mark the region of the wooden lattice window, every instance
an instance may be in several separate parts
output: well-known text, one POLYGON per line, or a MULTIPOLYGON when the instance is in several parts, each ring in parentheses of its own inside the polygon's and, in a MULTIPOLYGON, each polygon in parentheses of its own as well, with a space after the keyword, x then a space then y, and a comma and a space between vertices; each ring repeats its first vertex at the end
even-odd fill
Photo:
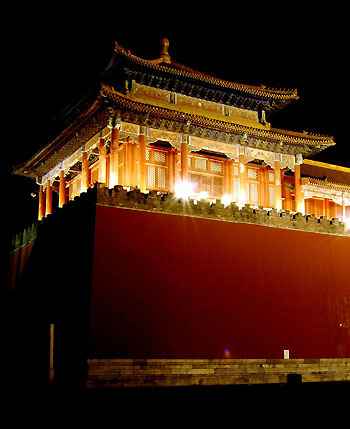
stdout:
POLYGON ((222 173, 223 171, 223 166, 222 162, 210 161, 210 170, 215 173, 222 173))
POLYGON ((80 195, 81 191, 81 180, 80 176, 71 181, 70 184, 71 188, 70 193, 71 198, 74 198, 74 196, 80 195))
POLYGON ((212 159, 201 156, 191 156, 188 166, 191 171, 189 171, 189 180, 192 184, 194 193, 207 193, 209 197, 216 198, 221 198, 223 194, 223 161, 212 159))
POLYGON ((164 191, 168 189, 168 151, 156 148, 146 148, 146 162, 147 184, 147 189, 158 190, 164 190, 164 191))
POLYGON ((195 157, 194 160, 194 168, 197 169, 203 170, 207 170, 207 160, 205 158, 201 158, 195 157))
POLYGON ((259 204, 259 190, 258 173, 258 169, 256 168, 252 168, 248 167, 247 169, 246 194, 246 199, 247 203, 257 205, 259 204))
POLYGON ((214 196, 220 196, 220 198, 223 194, 223 178, 214 176, 213 179, 212 183, 213 189, 212 187, 212 192, 214 196))

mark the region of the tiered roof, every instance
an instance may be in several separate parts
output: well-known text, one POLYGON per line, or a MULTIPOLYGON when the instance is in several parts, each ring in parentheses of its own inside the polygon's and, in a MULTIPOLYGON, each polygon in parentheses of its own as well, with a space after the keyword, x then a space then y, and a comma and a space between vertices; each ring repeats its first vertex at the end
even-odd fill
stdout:
POLYGON ((46 146, 22 165, 15 168, 14 173, 33 178, 42 176, 104 128, 110 115, 118 115, 122 120, 151 126, 164 127, 177 131, 233 143, 239 138, 239 144, 285 153, 299 153, 306 157, 335 144, 332 137, 276 129, 259 124, 246 126, 224 117, 218 119, 207 114, 189 110, 170 103, 166 106, 135 98, 128 89, 132 81, 157 88, 232 106, 254 110, 272 111, 281 108, 287 103, 298 98, 297 90, 281 90, 235 83, 212 77, 180 64, 170 58, 168 51, 168 42, 165 38, 162 43, 162 51, 160 57, 154 60, 145 60, 127 51, 117 43, 111 60, 101 76, 101 81, 87 94, 77 102, 68 107, 58 122, 60 130, 46 146))
POLYGON ((162 49, 161 56, 157 59, 151 60, 140 58, 116 42, 113 57, 102 75, 102 79, 108 81, 122 72, 129 80, 133 79, 142 84, 166 88, 170 91, 181 93, 186 95, 190 93, 193 96, 243 108, 256 110, 261 109, 269 113, 282 108, 290 102, 299 98, 295 89, 279 89, 269 88, 263 85, 256 86, 238 83, 217 78, 195 70, 173 60, 168 53, 169 40, 163 38, 161 42, 162 49))

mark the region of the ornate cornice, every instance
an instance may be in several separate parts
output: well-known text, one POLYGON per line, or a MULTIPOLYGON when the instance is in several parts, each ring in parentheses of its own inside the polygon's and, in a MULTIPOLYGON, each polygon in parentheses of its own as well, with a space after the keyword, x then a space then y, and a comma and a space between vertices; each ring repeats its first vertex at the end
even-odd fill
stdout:
POLYGON ((327 180, 317 179, 318 178, 307 177, 309 178, 305 178, 309 184, 322 188, 330 189, 338 191, 349 192, 350 192, 350 185, 347 185, 339 183, 331 182, 327 180))
POLYGON ((207 139, 230 143, 240 144, 252 147, 283 153, 310 155, 335 144, 332 137, 274 129, 266 129, 250 127, 208 117, 189 113, 183 111, 156 106, 139 101, 132 100, 127 96, 116 91, 107 85, 103 84, 100 93, 113 104, 110 108, 111 115, 120 115, 124 121, 138 123, 149 126, 189 134, 207 139))
POLYGON ((107 126, 110 117, 135 124, 183 134, 228 144, 236 144, 252 148, 284 154, 309 156, 327 147, 335 144, 332 137, 321 136, 274 129, 255 128, 195 114, 187 113, 183 111, 157 106, 134 100, 123 94, 116 91, 106 84, 102 84, 99 92, 95 99, 92 99, 90 105, 52 141, 23 165, 15 168, 14 173, 33 178, 44 175, 69 156, 98 132, 107 126))

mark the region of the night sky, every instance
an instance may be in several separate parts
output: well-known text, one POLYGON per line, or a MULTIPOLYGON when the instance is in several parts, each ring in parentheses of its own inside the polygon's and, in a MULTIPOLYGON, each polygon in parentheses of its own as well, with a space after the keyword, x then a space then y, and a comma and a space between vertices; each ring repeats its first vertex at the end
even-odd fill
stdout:
MULTIPOLYGON (((114 6, 100 2, 84 2, 78 11, 77 4, 61 2, 35 3, 31 2, 7 4, 2 13, 4 25, 2 41, 3 101, 7 115, 2 117, 2 173, 5 177, 3 183, 2 205, 5 218, 2 224, 2 245, 6 244, 6 257, 12 236, 37 220, 38 198, 30 196, 38 187, 33 181, 10 174, 13 166, 23 163, 45 145, 47 125, 56 115, 76 98, 94 84, 112 56, 115 40, 138 56, 149 59, 159 58, 160 49, 159 42, 163 36, 170 40, 169 54, 176 61, 204 73, 231 81, 255 85, 263 84, 270 87, 298 89, 299 99, 269 119, 272 127, 296 131, 306 131, 334 136, 337 146, 321 153, 314 159, 350 167, 350 154, 348 137, 349 57, 348 13, 346 1, 333 7, 329 2, 315 3, 278 2, 277 7, 268 2, 240 2, 240 7, 234 2, 161 2, 114 2, 114 6)), ((30 349, 23 346, 26 321, 19 317, 20 335, 6 335, 14 341, 21 360, 13 371, 7 371, 12 381, 15 374, 26 381, 31 374, 29 360, 30 349), (22 361, 25 349, 25 367, 22 361)), ((5 312, 1 309, 3 320, 13 321, 16 314, 9 305, 5 312)), ((67 245, 67 255, 75 251, 74 236, 67 245)), ((53 264, 61 264, 61 255, 52 253, 53 264)), ((13 351, 2 336, 5 351, 13 351)), ((0 283, 6 284, 7 273, 5 269, 0 283)))
POLYGON ((160 51, 159 41, 163 36, 170 40, 169 54, 176 61, 199 71, 227 80, 255 85, 263 84, 270 87, 297 89, 300 99, 268 119, 273 127, 296 131, 306 131, 334 136, 337 146, 321 153, 313 159, 350 167, 350 156, 347 132, 348 121, 349 73, 346 44, 348 37, 344 10, 320 9, 316 11, 299 9, 283 10, 270 8, 256 9, 252 6, 226 11, 223 6, 218 9, 202 7, 200 11, 191 12, 174 7, 162 8, 155 12, 155 6, 145 11, 129 6, 105 9, 101 3, 101 11, 90 10, 83 14, 64 9, 51 11, 21 10, 21 16, 16 15, 17 25, 8 45, 9 63, 10 102, 14 104, 10 137, 6 155, 10 223, 14 230, 32 218, 35 222, 37 200, 29 195, 37 187, 32 181, 11 177, 9 173, 12 166, 24 162, 46 144, 46 126, 64 107, 96 82, 111 57, 115 40, 140 57, 150 59, 158 58, 160 51), (27 213, 25 220, 19 210, 27 213))

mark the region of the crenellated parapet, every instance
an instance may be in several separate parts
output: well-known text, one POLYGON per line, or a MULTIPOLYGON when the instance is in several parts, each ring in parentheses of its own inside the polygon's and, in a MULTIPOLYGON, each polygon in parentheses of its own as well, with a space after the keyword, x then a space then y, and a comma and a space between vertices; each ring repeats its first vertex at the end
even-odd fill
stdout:
POLYGON ((227 205, 218 200, 214 202, 203 199, 199 200, 177 198, 174 193, 164 193, 153 191, 143 193, 137 188, 126 188, 119 185, 109 189, 103 184, 96 184, 94 188, 89 189, 66 204, 53 215, 50 215, 42 220, 34 223, 13 237, 10 251, 12 252, 28 244, 36 239, 40 225, 50 222, 52 218, 59 216, 61 211, 72 209, 82 201, 87 199, 93 204, 129 209, 174 215, 194 217, 229 222, 254 224, 269 227, 303 231, 317 233, 330 234, 350 237, 350 229, 342 222, 338 218, 330 219, 326 217, 319 217, 286 211, 279 211, 275 209, 268 209, 247 204, 242 207, 233 202, 227 205))
POLYGON ((96 205, 117 207, 125 209, 141 210, 166 214, 195 217, 229 222, 255 224, 268 227, 279 228, 317 233, 350 236, 350 231, 338 218, 330 219, 323 217, 318 218, 314 215, 304 215, 301 213, 294 213, 287 211, 278 211, 275 209, 266 209, 262 207, 252 206, 247 204, 240 208, 237 204, 233 203, 226 205, 221 203, 221 201, 213 202, 206 200, 184 199, 178 198, 172 193, 162 193, 154 191, 147 193, 143 193, 137 188, 126 189, 121 186, 116 186, 110 190, 102 185, 96 185, 97 198, 96 205))

